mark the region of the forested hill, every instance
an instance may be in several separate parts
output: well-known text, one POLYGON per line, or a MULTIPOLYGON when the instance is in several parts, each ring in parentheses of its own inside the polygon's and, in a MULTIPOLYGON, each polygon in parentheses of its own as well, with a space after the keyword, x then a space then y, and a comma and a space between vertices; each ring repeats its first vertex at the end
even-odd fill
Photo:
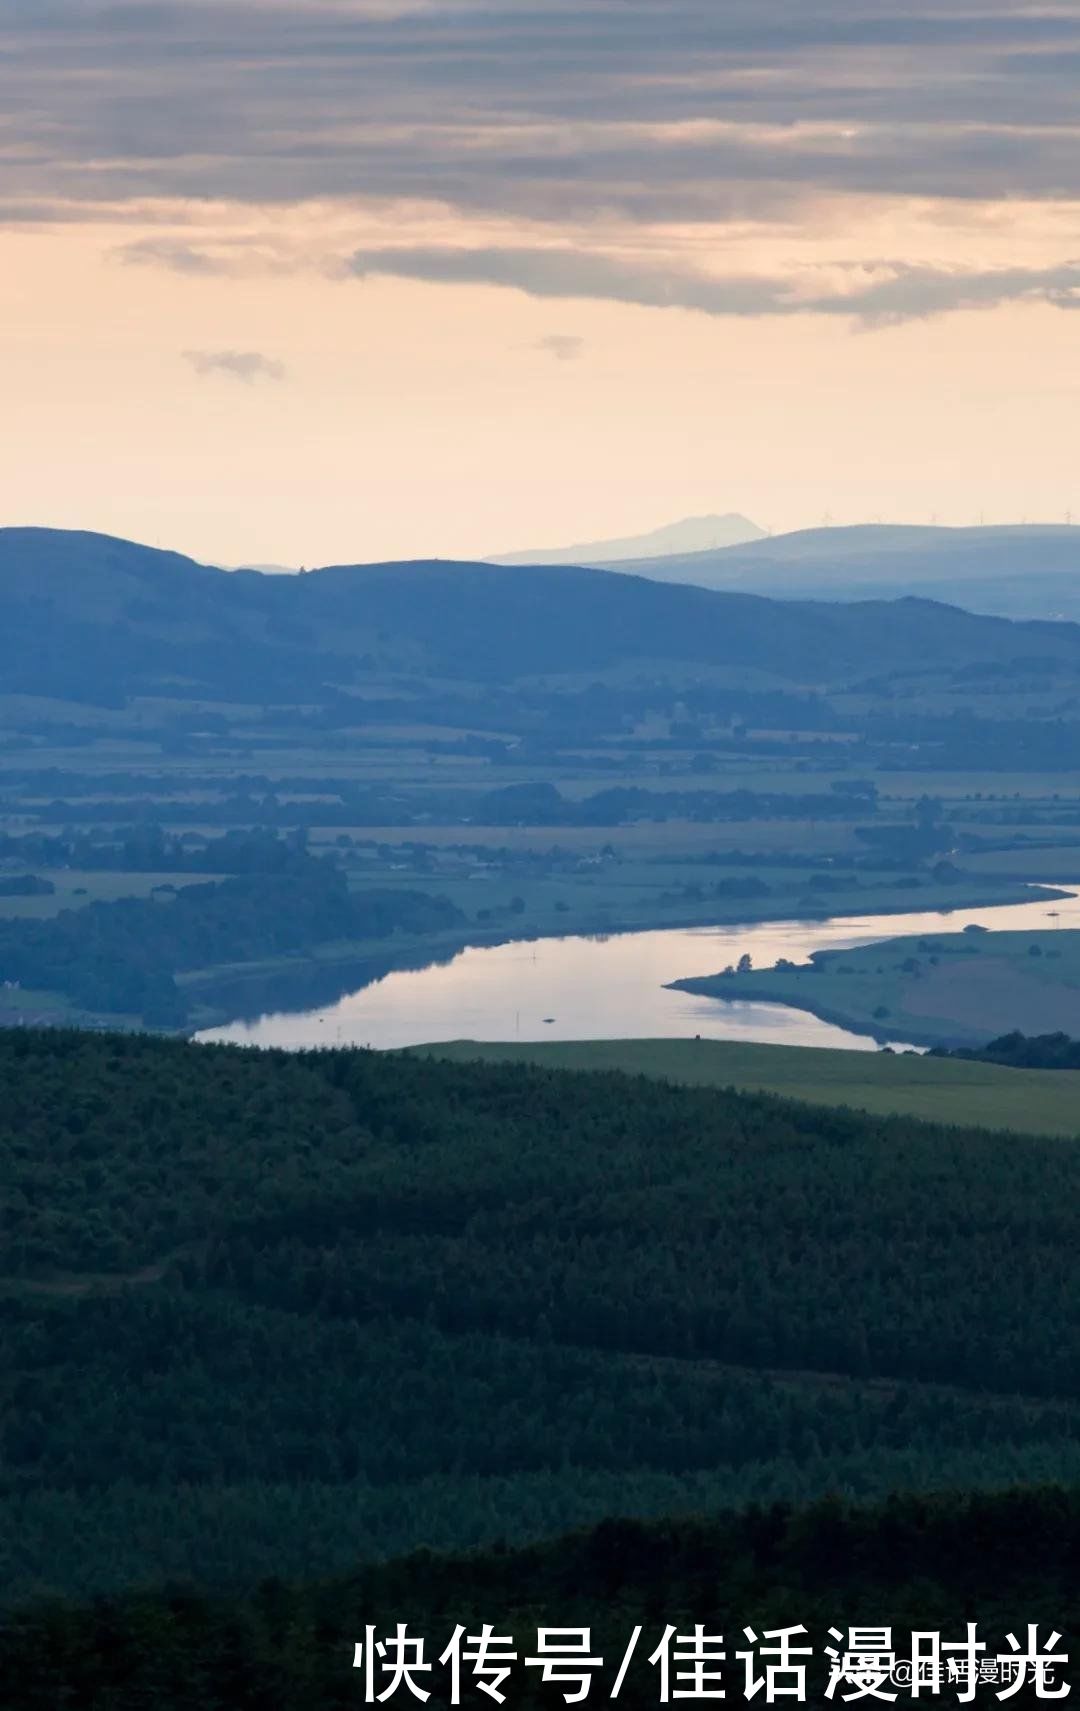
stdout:
POLYGON ((440 561, 333 567, 295 577, 219 571, 172 554, 97 535, 28 529, 0 530, 0 595, 6 620, 0 638, 0 691, 92 697, 157 692, 243 696, 266 700, 395 672, 495 683, 537 674, 594 672, 624 664, 744 667, 802 686, 841 682, 854 674, 972 664, 1051 661, 1080 675, 1080 627, 1063 624, 1012 624, 920 600, 836 605, 770 601, 748 594, 723 594, 574 566, 508 567, 440 561))
POLYGON ((291 1055, 115 1035, 7 1030, 0 1043, 0 1601, 179 1582, 252 1587, 263 1578, 333 1574, 425 1546, 449 1551, 542 1539, 612 1516, 682 1515, 748 1504, 1080 1481, 1080 1144, 952 1130, 627 1077, 451 1063, 354 1051, 291 1055))

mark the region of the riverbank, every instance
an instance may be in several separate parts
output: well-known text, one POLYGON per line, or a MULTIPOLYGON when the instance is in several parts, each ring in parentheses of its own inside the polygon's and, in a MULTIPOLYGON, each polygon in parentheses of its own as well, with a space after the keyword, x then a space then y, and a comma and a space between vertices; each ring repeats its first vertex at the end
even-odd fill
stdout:
MULTIPOLYGON (((1080 927, 1080 896, 1024 888, 1024 902, 955 910, 946 921, 940 912, 832 917, 825 919, 703 925, 563 936, 519 934, 488 945, 425 944, 366 962, 334 963, 318 971, 300 994, 294 972, 284 987, 273 981, 228 992, 234 1019, 246 1002, 250 1019, 200 1029, 197 1038, 290 1049, 349 1044, 387 1048, 468 1037, 484 1040, 683 1038, 699 1035, 869 1050, 867 1038, 780 1003, 715 1004, 711 997, 693 998, 674 986, 688 977, 715 978, 717 969, 748 956, 759 968, 773 967, 782 959, 801 965, 818 950, 880 941, 898 933, 924 934, 981 923, 1024 931, 1043 925, 1050 907, 1080 927)), ((899 1031, 891 1034, 893 1044, 916 1044, 899 1031)))
POLYGON ((256 1018, 271 1011, 305 1011, 334 1003, 346 994, 395 973, 445 965, 466 950, 558 940, 698 929, 751 928, 792 921, 827 924, 839 919, 861 920, 869 916, 902 916, 913 912, 950 912, 1067 899, 1072 893, 1048 886, 997 880, 985 884, 929 885, 914 890, 871 887, 846 895, 847 909, 840 909, 832 896, 817 909, 793 913, 790 897, 723 904, 713 901, 613 914, 607 909, 556 918, 560 926, 530 920, 527 914, 492 925, 473 923, 431 935, 396 935, 385 940, 317 946, 309 955, 205 969, 182 975, 179 981, 193 1001, 194 1015, 186 1033, 195 1034, 256 1018))

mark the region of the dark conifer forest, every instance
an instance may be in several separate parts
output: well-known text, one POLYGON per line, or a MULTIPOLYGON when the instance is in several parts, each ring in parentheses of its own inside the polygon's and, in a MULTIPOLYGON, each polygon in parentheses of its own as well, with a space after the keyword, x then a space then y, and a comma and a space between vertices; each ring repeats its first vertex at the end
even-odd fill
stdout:
MULTIPOLYGON (((804 1676, 773 1677, 781 1702, 826 1706, 860 1695, 858 1685, 830 1682, 839 1636, 860 1627, 886 1631, 883 1651, 911 1659, 917 1633, 941 1638, 944 1671, 970 1634, 993 1669, 1031 1643, 1065 1659, 1076 1645, 1075 1592, 1080 1509, 1075 1493, 1045 1487, 990 1496, 904 1497, 860 1509, 832 1498, 800 1509, 780 1503, 696 1520, 645 1523, 612 1520, 549 1545, 440 1557, 425 1553, 335 1579, 288 1583, 271 1578, 241 1597, 180 1586, 80 1605, 40 1604, 9 1616, 0 1643, 0 1700, 8 1711, 42 1711, 73 1704, 94 1711, 307 1711, 345 1711, 372 1700, 394 1674, 376 1672, 370 1698, 354 1647, 403 1628, 422 1669, 412 1679, 435 1711, 454 1703, 481 1706, 493 1701, 466 1663, 455 1700, 445 1652, 457 1628, 472 1636, 490 1623, 512 1657, 502 1689, 507 1705, 535 1710, 564 1704, 574 1686, 547 1684, 533 1661, 539 1625, 585 1629, 594 1665, 584 1671, 591 1701, 617 1700, 637 1711, 663 1703, 656 1653, 667 1629, 692 1636, 697 1625, 711 1639, 728 1703, 754 1702, 745 1689, 765 1677, 776 1630, 789 1627, 804 1676)), ((1028 1667, 1011 1691, 1020 1706, 1043 1702, 1028 1667)), ((964 1676, 953 1676, 928 1702, 953 1704, 963 1691, 964 1676)), ((1052 1697, 1073 1686, 1071 1665, 1061 1664, 1046 1685, 1052 1697)), ((881 1683, 881 1692, 909 1704, 902 1668, 895 1684, 881 1683)), ((997 1703, 998 1685, 979 1687, 979 1702, 997 1703)), ((391 1703, 417 1702, 403 1684, 391 1703)))
POLYGON ((598 1622, 736 1596, 741 1618, 774 1611, 777 1550, 792 1622, 851 1587, 838 1549, 819 1585, 806 1567, 833 1511, 799 1509, 829 1498, 898 1612, 925 1599, 960 1612, 976 1594, 1001 1614, 1008 1589, 958 1542, 979 1515, 1019 1587, 1011 1621, 1036 1619, 1077 1536, 1074 1500, 1048 1492, 1080 1481, 1080 1145, 936 1127, 621 1076, 464 1064, 357 1051, 293 1055, 70 1030, 0 1033, 0 1142, 3 1170, 0 1582, 8 1615, 0 1650, 18 1678, 4 1706, 284 1706, 311 1671, 310 1706, 348 1704, 349 1678, 337 1678, 343 1629, 366 1601, 393 1620, 492 1602, 492 1622, 545 1602, 595 1612, 598 1622), (637 1524, 523 1558, 487 1557, 617 1517, 637 1524), (431 1558, 400 1571, 381 1566, 420 1550, 471 1556, 459 1582, 431 1558), (240 1661, 254 1684, 268 1669, 275 1687, 232 1698, 220 1674, 240 1661), (927 1592, 927 1529, 953 1553, 927 1592), (1004 1486, 1048 1488, 1045 1497, 975 1499, 1004 1486), (147 1698, 147 1645, 163 1675, 159 1698, 147 1698), (50 1659, 33 1698, 27 1650, 50 1659), (895 1528, 911 1543, 909 1585, 893 1540, 895 1528), (924 1494, 886 1510, 861 1509, 903 1492, 924 1494), (691 1523, 677 1519, 738 1510, 744 1518, 691 1523))

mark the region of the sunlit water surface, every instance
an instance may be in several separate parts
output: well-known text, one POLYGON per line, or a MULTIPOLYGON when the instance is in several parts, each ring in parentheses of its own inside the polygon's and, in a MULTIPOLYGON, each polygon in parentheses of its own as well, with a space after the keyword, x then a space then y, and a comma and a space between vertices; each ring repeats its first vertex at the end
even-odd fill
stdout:
POLYGON ((665 989, 672 980, 714 974, 748 953, 756 969, 770 968, 781 956, 800 963, 815 950, 848 948, 897 935, 960 931, 972 922, 1004 931, 1080 927, 1080 887, 1069 884, 1070 899, 949 911, 645 931, 601 937, 564 937, 465 949, 445 964, 392 972, 323 1008, 302 1012, 280 1012, 202 1032, 197 1039, 293 1049, 343 1044, 386 1048, 464 1038, 487 1041, 681 1037, 700 1035, 706 1038, 876 1050, 876 1042, 784 1005, 712 999, 665 989))

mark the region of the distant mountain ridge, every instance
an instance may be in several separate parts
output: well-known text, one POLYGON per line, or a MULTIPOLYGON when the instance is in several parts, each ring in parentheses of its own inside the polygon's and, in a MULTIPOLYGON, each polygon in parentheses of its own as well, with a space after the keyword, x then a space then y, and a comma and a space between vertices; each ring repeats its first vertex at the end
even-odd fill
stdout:
POLYGON ((628 667, 656 674, 663 666, 746 668, 788 683, 812 687, 885 672, 1050 659, 1080 674, 1080 625, 1007 622, 916 599, 828 605, 726 593, 575 566, 515 567, 441 561, 336 566, 293 577, 213 569, 178 555, 100 535, 37 529, 0 529, 0 692, 88 698, 159 694, 292 702, 392 675, 496 684, 534 677, 598 673, 628 667))
POLYGON ((715 551, 656 555, 618 565, 618 569, 668 582, 680 582, 719 591, 754 592, 769 598, 822 600, 893 599, 916 595, 991 614, 1011 617, 1080 619, 1080 527, 1071 525, 956 527, 877 525, 804 530, 715 551))
POLYGON ((765 531, 739 513, 687 518, 640 535, 565 546, 493 555, 490 562, 509 565, 571 564, 588 566, 607 565, 631 560, 679 554, 685 555, 745 545, 765 538, 765 531))

